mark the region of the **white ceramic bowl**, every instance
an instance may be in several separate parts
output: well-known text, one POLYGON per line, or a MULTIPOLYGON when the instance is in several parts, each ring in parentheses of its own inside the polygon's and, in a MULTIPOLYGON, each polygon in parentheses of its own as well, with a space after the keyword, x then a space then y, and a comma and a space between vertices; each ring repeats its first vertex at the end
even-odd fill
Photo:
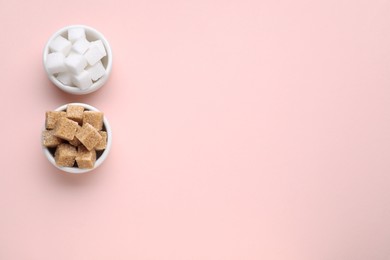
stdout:
POLYGON ((43 64, 47 75, 54 85, 55 85, 62 90, 68 93, 78 95, 82 95, 91 93, 97 90, 103 86, 106 82, 111 72, 112 66, 112 51, 110 46, 108 42, 104 36, 99 32, 93 28, 83 25, 72 25, 63 28, 59 30, 50 37, 44 49, 43 56, 43 64), (80 27, 84 28, 86 33, 86 38, 90 41, 101 40, 105 47, 107 55, 101 60, 104 67, 106 71, 105 75, 103 76, 95 82, 94 82, 92 86, 84 90, 82 90, 76 87, 72 86, 65 85, 61 82, 53 75, 49 74, 45 64, 46 64, 46 59, 48 54, 50 53, 49 48, 50 43, 57 37, 60 35, 67 38, 68 29, 73 28, 80 28, 80 27))
MULTIPOLYGON (((53 165, 57 168, 65 172, 75 174, 79 174, 88 172, 93 170, 100 166, 104 161, 107 157, 110 151, 112 142, 112 133, 111 128, 108 121, 104 115, 103 124, 103 128, 107 133, 107 144, 106 149, 101 152, 97 152, 97 159, 94 165, 94 168, 88 169, 82 169, 75 167, 61 167, 56 165, 54 157, 54 151, 42 145, 43 151, 45 155, 52 165, 53 165)), ((82 103, 70 103, 70 104, 83 106, 86 110, 95 111, 100 111, 92 106, 82 103)), ((56 108, 55 111, 65 111, 69 103, 56 108)), ((45 126, 42 128, 45 129, 45 126)), ((42 139, 41 142, 42 144, 42 139)))

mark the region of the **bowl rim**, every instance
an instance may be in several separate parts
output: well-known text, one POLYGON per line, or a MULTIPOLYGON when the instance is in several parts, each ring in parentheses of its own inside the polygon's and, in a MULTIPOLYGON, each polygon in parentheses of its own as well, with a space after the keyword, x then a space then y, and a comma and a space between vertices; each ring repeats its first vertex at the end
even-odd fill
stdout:
POLYGON ((101 88, 107 81, 111 73, 112 69, 112 50, 110 45, 104 35, 95 29, 89 26, 80 24, 75 24, 77 25, 72 25, 66 26, 60 29, 53 33, 46 43, 43 52, 43 66, 46 73, 51 82, 60 89, 65 92, 76 95, 83 95, 91 93, 101 88), (95 34, 103 43, 106 49, 107 55, 107 62, 106 71, 105 75, 101 77, 98 81, 94 82, 89 88, 82 90, 76 87, 66 85, 59 81, 55 76, 50 74, 47 69, 46 64, 47 55, 49 54, 49 44, 58 36, 68 30, 72 28, 80 28, 80 27, 95 34))
MULTIPOLYGON (((46 156, 50 163, 58 169, 65 172, 73 174, 80 174, 92 171, 99 167, 106 159, 111 149, 112 141, 112 131, 109 123, 105 115, 104 115, 103 119, 103 123, 106 129, 107 135, 107 144, 106 148, 101 155, 96 161, 93 168, 89 169, 82 169, 75 167, 64 167, 58 166, 55 162, 54 156, 52 155, 47 147, 43 146, 43 136, 41 133, 41 144, 43 151, 44 155, 46 156)), ((98 109, 90 105, 83 103, 70 103, 60 106, 53 111, 65 111, 68 105, 77 105, 82 106, 87 109, 91 111, 96 111, 101 112, 98 109)), ((43 131, 46 130, 45 124, 43 127, 43 131)))

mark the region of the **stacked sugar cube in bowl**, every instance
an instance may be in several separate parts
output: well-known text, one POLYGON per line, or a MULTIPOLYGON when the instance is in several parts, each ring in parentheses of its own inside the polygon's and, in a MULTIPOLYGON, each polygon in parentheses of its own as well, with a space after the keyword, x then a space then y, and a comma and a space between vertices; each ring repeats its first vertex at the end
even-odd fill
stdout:
POLYGON ((55 33, 49 40, 44 50, 44 66, 49 79, 58 87, 66 92, 74 94, 87 94, 97 90, 106 82, 111 71, 112 61, 112 55, 110 46, 104 36, 93 28, 82 25, 72 25, 64 28, 55 33))
POLYGON ((41 137, 43 151, 48 160, 57 168, 65 172, 78 174, 90 171, 101 165, 108 155, 112 141, 112 132, 108 120, 101 111, 87 104, 81 103, 69 103, 58 108, 53 111, 46 111, 45 124, 41 137))

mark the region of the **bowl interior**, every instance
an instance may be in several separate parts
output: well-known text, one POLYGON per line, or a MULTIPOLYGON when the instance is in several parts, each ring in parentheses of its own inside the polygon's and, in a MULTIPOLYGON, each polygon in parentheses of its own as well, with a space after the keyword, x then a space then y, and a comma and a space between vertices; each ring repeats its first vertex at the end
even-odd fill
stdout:
MULTIPOLYGON (((42 146, 44 153, 50 162, 57 168, 61 170, 69 173, 78 174, 88 172, 95 169, 100 166, 107 157, 109 152, 111 148, 112 138, 112 134, 110 126, 105 116, 104 115, 103 124, 103 130, 107 132, 107 145, 105 150, 96 152, 96 156, 97 158, 93 168, 89 169, 82 169, 75 167, 61 167, 56 164, 54 158, 55 148, 49 148, 42 146)), ((77 105, 84 106, 85 110, 94 111, 100 111, 97 109, 89 105, 82 103, 71 103, 62 106, 54 110, 57 111, 65 111, 68 105, 77 105)))

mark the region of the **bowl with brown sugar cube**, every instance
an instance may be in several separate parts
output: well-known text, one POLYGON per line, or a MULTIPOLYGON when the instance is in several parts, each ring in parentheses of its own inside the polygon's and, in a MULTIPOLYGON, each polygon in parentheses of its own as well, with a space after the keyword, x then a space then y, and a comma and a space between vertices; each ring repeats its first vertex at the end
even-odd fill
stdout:
POLYGON ((45 125, 42 134, 41 140, 44 154, 51 163, 60 170, 70 173, 77 174, 88 172, 95 169, 101 165, 107 157, 111 147, 112 139, 112 132, 108 121, 102 112, 92 106, 82 103, 71 103, 59 107, 52 111, 47 111, 45 115, 45 125))

